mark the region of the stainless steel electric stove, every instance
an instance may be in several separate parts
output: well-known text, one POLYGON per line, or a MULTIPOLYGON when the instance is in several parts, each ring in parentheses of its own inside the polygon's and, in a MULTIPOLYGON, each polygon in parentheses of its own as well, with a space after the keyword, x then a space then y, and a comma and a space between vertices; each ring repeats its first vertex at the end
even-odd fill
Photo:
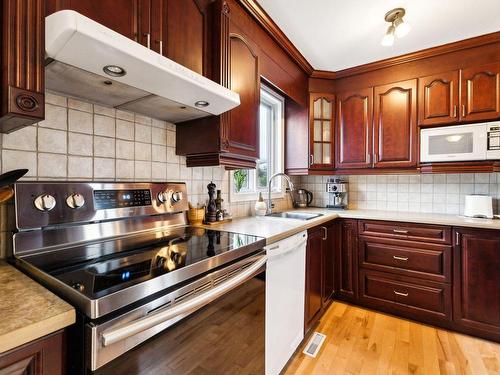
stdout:
MULTIPOLYGON (((135 369, 132 373, 143 373, 140 363, 129 363, 134 356, 129 352, 140 351, 136 359, 156 355, 150 340, 169 340, 169 332, 174 332, 189 321, 220 304, 220 310, 239 305, 233 298, 245 288, 255 293, 254 300, 262 302, 266 257, 263 249, 265 240, 254 236, 187 226, 186 215, 188 197, 185 183, 74 183, 30 182, 15 184, 16 233, 13 238, 13 263, 76 307, 78 322, 69 332, 70 373, 116 373, 120 368, 135 369)), ((255 305, 255 325, 250 324, 253 336, 263 328, 256 311, 264 312, 263 304, 255 305)), ((167 351, 158 365, 160 370, 168 364, 171 352, 167 351)), ((254 342, 263 357, 263 345, 258 337, 254 342)), ((202 325, 198 328, 201 332, 211 328, 202 325)), ((175 375, 182 372, 164 370, 175 375)), ((255 366, 260 362, 254 358, 255 366)), ((182 373, 190 373, 183 368, 182 373)))

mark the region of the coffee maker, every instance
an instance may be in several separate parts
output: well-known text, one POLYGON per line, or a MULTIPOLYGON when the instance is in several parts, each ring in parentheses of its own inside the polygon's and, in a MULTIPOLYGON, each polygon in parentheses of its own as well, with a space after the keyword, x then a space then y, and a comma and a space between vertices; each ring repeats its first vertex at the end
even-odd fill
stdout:
POLYGON ((332 209, 340 209, 344 210, 348 208, 348 182, 340 179, 332 179, 327 182, 326 186, 327 192, 331 194, 329 194, 329 204, 325 207, 332 209))

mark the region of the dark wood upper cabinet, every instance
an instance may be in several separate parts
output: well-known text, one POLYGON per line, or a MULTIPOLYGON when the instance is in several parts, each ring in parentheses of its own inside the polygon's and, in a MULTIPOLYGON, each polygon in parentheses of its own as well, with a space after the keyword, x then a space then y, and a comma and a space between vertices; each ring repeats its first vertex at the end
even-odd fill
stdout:
POLYGON ((97 1, 93 0, 46 0, 46 11, 48 15, 58 11, 67 9, 75 11, 119 33, 144 45, 148 44, 148 33, 151 39, 150 28, 151 0, 101 0, 97 1))
POLYGON ((418 79, 418 117, 420 125, 433 125, 453 123, 459 121, 459 113, 458 109, 459 101, 459 71, 450 71, 434 75, 423 77, 418 79))
POLYGON ((186 0, 151 0, 152 5, 151 20, 152 35, 151 48, 157 52, 200 74, 207 74, 207 69, 204 58, 206 49, 207 40, 208 1, 186 0))
POLYGON ((229 119, 223 132, 222 140, 223 146, 231 153, 257 158, 259 154, 259 125, 260 81, 258 61, 258 57, 250 43, 242 34, 231 33, 229 46, 230 52, 230 81, 229 88, 239 94, 241 104, 229 112, 229 119))
POLYGON ((461 70, 461 119, 464 121, 475 121, 496 119, 500 117, 500 62, 495 63, 482 66, 476 66, 461 70))
POLYGON ((469 229, 456 229, 455 234, 454 259, 454 321, 472 332, 479 332, 484 336, 494 340, 500 340, 500 291, 499 287, 500 281, 500 234, 496 231, 469 229))
POLYGON ((414 167, 417 163, 417 121, 416 79, 407 81, 374 87, 374 164, 375 168, 395 168, 414 167))
POLYGON ((362 168, 371 168, 372 140, 372 111, 373 91, 372 87, 351 92, 345 92, 337 94, 337 105, 336 144, 336 169, 362 168))
POLYGON ((176 152, 180 155, 186 155, 187 166, 206 166, 223 165, 228 169, 247 168, 255 168, 256 160, 259 155, 259 129, 260 79, 258 47, 245 33, 236 21, 233 22, 231 9, 226 1, 218 0, 212 4, 213 37, 211 41, 212 71, 212 79, 224 86, 231 89, 240 95, 240 106, 219 116, 213 116, 202 119, 189 121, 178 125, 176 133, 176 152))
POLYGON ((334 166, 334 94, 310 93, 310 108, 309 121, 310 127, 309 131, 310 137, 310 169, 316 169, 331 170, 334 166))
POLYGON ((44 65, 45 41, 44 12, 45 4, 44 0, 25 0, 23 1, 3 1, 0 12, 1 40, 0 63, 1 67, 0 98, 0 132, 9 132, 44 119, 44 65))

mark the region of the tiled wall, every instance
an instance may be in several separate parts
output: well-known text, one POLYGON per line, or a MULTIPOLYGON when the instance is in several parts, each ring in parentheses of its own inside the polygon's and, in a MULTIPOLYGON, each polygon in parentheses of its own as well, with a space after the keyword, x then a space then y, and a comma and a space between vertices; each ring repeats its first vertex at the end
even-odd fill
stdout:
MULTIPOLYGON (((349 180, 349 209, 374 209, 434 213, 463 214, 465 195, 470 194, 484 194, 492 196, 494 200, 493 207, 495 213, 500 213, 500 173, 483 173, 475 174, 464 174, 376 175, 342 176, 342 179, 349 180)), ((298 183, 301 187, 312 191, 314 195, 314 206, 325 206, 329 202, 330 194, 326 192, 326 181, 337 176, 303 176, 298 183)))
MULTIPOLYGON (((37 125, 27 127, 8 134, 0 134, 1 146, 1 172, 27 167, 29 171, 24 180, 35 180, 156 181, 186 181, 190 202, 204 204, 207 198, 206 185, 212 180, 223 193, 224 205, 235 217, 252 215, 254 202, 229 203, 229 173, 220 167, 187 168, 185 157, 175 155, 175 125, 132 113, 99 106, 49 93, 47 93, 45 120, 37 125)), ((1 211, 0 243, 0 257, 5 254, 6 242, 9 238, 8 221, 5 216, 7 211, 4 206, 1 211)), ((278 208, 287 207, 287 200, 276 200, 278 208)))

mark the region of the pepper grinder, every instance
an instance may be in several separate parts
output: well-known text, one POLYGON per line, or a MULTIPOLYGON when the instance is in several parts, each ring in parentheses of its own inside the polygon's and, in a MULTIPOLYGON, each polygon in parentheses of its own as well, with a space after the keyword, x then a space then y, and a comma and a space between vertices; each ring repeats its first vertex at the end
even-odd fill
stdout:
POLYGON ((206 213, 205 220, 207 223, 216 222, 217 220, 217 209, 216 205, 215 198, 216 185, 211 181, 207 186, 209 198, 206 213))

